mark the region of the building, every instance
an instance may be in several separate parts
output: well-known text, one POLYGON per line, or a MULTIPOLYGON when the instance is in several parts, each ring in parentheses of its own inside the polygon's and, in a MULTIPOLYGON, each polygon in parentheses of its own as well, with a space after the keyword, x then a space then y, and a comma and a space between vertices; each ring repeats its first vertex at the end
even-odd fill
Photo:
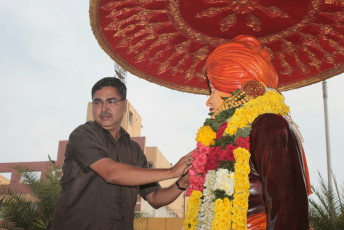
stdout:
POLYGON ((1 175, 0 176, 0 184, 2 185, 6 185, 10 184, 10 180, 5 177, 1 175))
MULTIPOLYGON (((164 168, 171 167, 171 165, 159 150, 157 147, 146 147, 146 138, 141 136, 142 119, 132 105, 128 101, 127 108, 128 108, 121 125, 140 146, 146 155, 150 168, 164 168)), ((29 190, 25 185, 21 183, 21 175, 12 166, 20 166, 24 168, 28 168, 33 171, 40 173, 40 177, 43 178, 45 170, 50 167, 49 161, 42 161, 40 162, 26 162, 4 163, 0 163, 0 174, 7 174, 10 179, 8 179, 0 175, 0 183, 3 188, 9 186, 14 187, 24 194, 30 194, 29 190)), ((157 209, 152 208, 145 200, 138 196, 135 210, 142 213, 145 217, 184 217, 185 213, 185 193, 183 193, 176 201, 167 206, 157 209)), ((68 141, 62 139, 59 143, 56 163, 61 166, 63 165, 65 149, 68 141)), ((89 103, 87 112, 86 121, 93 120, 91 103, 89 103)), ((162 187, 166 187, 176 182, 176 178, 160 182, 162 187)))

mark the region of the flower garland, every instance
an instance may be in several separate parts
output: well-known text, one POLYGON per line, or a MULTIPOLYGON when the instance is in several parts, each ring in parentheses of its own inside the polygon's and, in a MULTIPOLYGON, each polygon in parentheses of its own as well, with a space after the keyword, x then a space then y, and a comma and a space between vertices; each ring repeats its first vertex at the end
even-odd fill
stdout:
POLYGON ((284 104, 284 97, 279 93, 275 91, 262 91, 260 83, 256 82, 250 82, 240 90, 235 91, 232 96, 223 102, 229 105, 221 105, 222 111, 216 111, 216 115, 211 118, 206 119, 203 126, 198 130, 196 139, 197 143, 197 147, 193 153, 193 159, 192 167, 189 171, 190 177, 190 186, 187 191, 187 196, 190 196, 187 206, 186 217, 183 225, 185 230, 190 229, 217 229, 247 229, 247 217, 249 190, 250 187, 248 175, 250 171, 249 161, 250 157, 249 146, 249 135, 251 131, 253 121, 259 116, 266 113, 285 115, 289 114, 289 107, 284 104), (252 87, 256 87, 260 86, 258 96, 256 90, 252 90, 252 87), (255 92, 255 94, 250 94, 250 92, 255 92))
POLYGON ((185 229, 195 230, 198 228, 196 228, 198 220, 197 219, 198 213, 200 209, 201 202, 202 192, 195 190, 190 197, 188 201, 188 205, 189 204, 187 207, 186 214, 184 222, 185 229))

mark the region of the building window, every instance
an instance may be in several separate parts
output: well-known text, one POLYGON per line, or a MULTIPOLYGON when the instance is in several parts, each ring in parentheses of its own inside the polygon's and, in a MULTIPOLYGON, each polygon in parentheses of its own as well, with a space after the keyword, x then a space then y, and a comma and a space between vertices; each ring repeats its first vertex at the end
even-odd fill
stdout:
POLYGON ((129 112, 129 124, 132 125, 133 119, 133 114, 130 110, 129 112))
POLYGON ((12 174, 11 172, 3 172, 1 173, 0 174, 0 184, 10 184, 10 182, 12 174))
POLYGON ((30 182, 25 178, 30 178, 31 180, 31 178, 37 181, 40 181, 41 177, 41 171, 32 171, 28 172, 25 172, 21 174, 21 176, 20 183, 23 184, 27 184, 30 182))

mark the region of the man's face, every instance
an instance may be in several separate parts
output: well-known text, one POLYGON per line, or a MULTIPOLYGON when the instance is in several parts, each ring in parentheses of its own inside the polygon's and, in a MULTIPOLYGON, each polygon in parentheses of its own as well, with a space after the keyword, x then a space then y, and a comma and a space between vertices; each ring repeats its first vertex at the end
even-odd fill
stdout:
POLYGON ((104 129, 109 131, 109 132, 118 130, 120 126, 122 120, 127 108, 127 104, 126 100, 122 100, 119 95, 116 88, 110 86, 106 86, 98 90, 94 93, 92 105, 93 111, 93 117, 96 122, 101 125, 104 129))
POLYGON ((229 97, 233 95, 230 93, 225 92, 215 89, 212 84, 210 84, 211 90, 211 94, 208 99, 206 103, 206 106, 208 106, 210 111, 211 112, 215 112, 220 106, 223 102, 224 100, 221 98, 225 97, 229 97))

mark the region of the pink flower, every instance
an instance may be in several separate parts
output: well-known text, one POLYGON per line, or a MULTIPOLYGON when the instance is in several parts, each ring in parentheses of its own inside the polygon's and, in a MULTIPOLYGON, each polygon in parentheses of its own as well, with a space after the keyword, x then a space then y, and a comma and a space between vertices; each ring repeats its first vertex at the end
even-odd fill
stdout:
POLYGON ((200 164, 196 166, 195 169, 199 174, 205 173, 205 165, 202 165, 200 164))
POLYGON ((205 165, 207 161, 207 156, 204 154, 200 154, 196 159, 195 158, 193 162, 197 162, 197 164, 205 165))
POLYGON ((203 191, 204 187, 205 176, 204 174, 200 174, 193 177, 190 177, 189 181, 191 189, 194 190, 203 191))
POLYGON ((190 185, 191 186, 195 188, 199 187, 199 179, 197 175, 193 177, 190 177, 189 181, 190 185))
POLYGON ((195 149, 192 154, 193 159, 196 159, 200 154, 199 150, 197 149, 195 149))
POLYGON ((197 145, 198 149, 195 149, 192 154, 193 158, 192 166, 189 171, 189 176, 190 174, 189 181, 190 186, 188 189, 186 195, 190 195, 193 190, 203 191, 204 187, 205 174, 207 173, 206 167, 205 166, 207 162, 207 159, 208 147, 203 145, 199 143, 197 143, 197 145))
POLYGON ((190 178, 191 177, 193 177, 197 175, 198 174, 194 168, 191 168, 189 171, 190 178))
POLYGON ((199 150, 200 154, 206 154, 204 155, 208 154, 209 149, 210 148, 206 146, 201 144, 199 141, 197 144, 197 149, 199 150))
POLYGON ((201 191, 203 191, 204 187, 205 178, 205 174, 199 174, 196 178, 198 179, 198 183, 196 189, 196 190, 201 191))
POLYGON ((186 192, 186 196, 190 196, 192 193, 193 190, 195 190, 190 187, 189 186, 186 192))

